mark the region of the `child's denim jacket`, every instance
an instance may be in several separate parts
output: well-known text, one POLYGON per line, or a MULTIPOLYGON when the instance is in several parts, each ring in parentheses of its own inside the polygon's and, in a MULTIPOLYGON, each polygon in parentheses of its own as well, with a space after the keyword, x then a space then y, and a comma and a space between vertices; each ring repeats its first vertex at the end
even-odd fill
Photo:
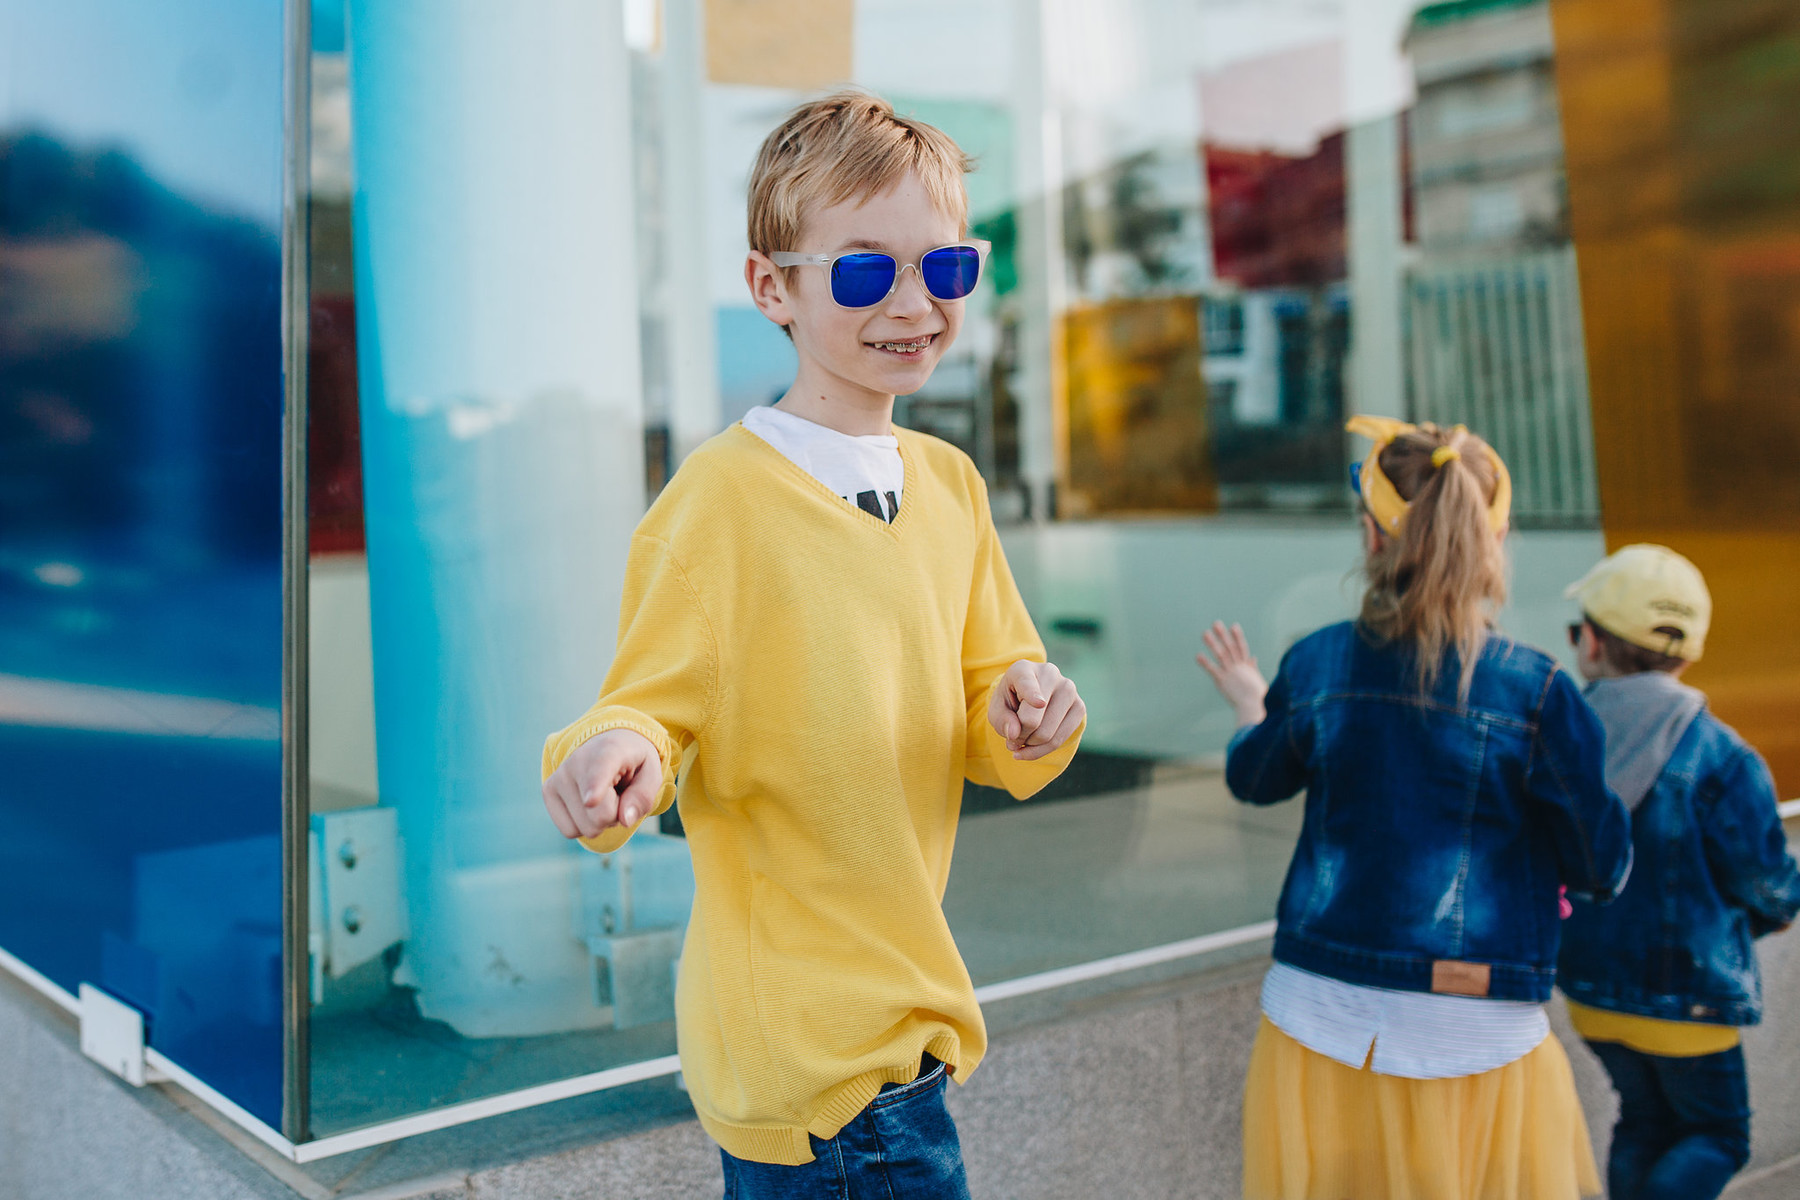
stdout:
POLYGON ((1578 902, 1564 932, 1559 984, 1571 998, 1593 1007, 1658 1018, 1733 1025, 1755 1024, 1761 1016, 1761 982, 1752 939, 1790 922, 1800 910, 1800 879, 1778 814, 1773 782, 1763 759, 1732 730, 1706 711, 1693 720, 1660 774, 1631 815, 1636 864, 1630 887, 1607 909, 1578 902))
POLYGON ((1318 630, 1289 649, 1265 698, 1266 720, 1238 732, 1229 745, 1226 777, 1233 795, 1252 804, 1275 803, 1306 789, 1304 823, 1279 902, 1274 958, 1299 968, 1358 985, 1542 1002, 1551 995, 1560 931, 1558 885, 1605 902, 1621 888, 1632 863, 1628 813, 1603 782, 1603 730, 1573 681, 1546 655, 1495 635, 1484 644, 1466 703, 1458 703, 1459 665, 1451 651, 1429 696, 1419 693, 1409 648, 1375 645, 1352 621, 1318 630))

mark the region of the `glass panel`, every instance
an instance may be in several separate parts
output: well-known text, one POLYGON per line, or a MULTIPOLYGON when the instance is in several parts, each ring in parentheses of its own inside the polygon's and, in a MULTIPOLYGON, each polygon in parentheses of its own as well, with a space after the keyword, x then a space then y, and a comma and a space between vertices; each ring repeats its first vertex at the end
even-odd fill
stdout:
POLYGON ((1647 5, 1636 0, 1558 2, 1555 11, 1573 229, 1580 256, 1602 494, 1611 542, 1665 542, 1693 559, 1708 578, 1717 604, 1705 659, 1687 678, 1708 692, 1710 705, 1765 755, 1785 796, 1800 794, 1800 629, 1792 619, 1794 581, 1800 574, 1800 215, 1800 126, 1790 118, 1800 101, 1800 29, 1793 6, 1762 0, 1647 5), (1628 40, 1616 36, 1622 20, 1643 33, 1628 40))
MULTIPOLYGON (((1356 611, 1359 554, 1343 420, 1355 410, 1472 425, 1508 458, 1517 487, 1508 632, 1561 653, 1565 586, 1601 554, 1600 480, 1645 508, 1707 470, 1697 455, 1640 469, 1638 446, 1598 473, 1590 374, 1622 425, 1644 367, 1684 332, 1620 328, 1643 247, 1582 190, 1635 198, 1606 62, 1560 51, 1567 33, 1541 0, 1355 0, 1244 5, 1231 0, 838 0, 787 26, 747 0, 627 0, 623 28, 529 12, 452 15, 420 1, 315 5, 312 363, 312 755, 315 900, 313 1111, 318 1134, 673 1051, 667 988, 692 887, 678 818, 607 860, 564 846, 541 816, 535 770, 540 739, 588 703, 610 659, 624 537, 686 453, 792 381, 794 350, 743 292, 744 186, 757 145, 788 108, 818 87, 852 79, 949 132, 972 155, 971 232, 994 246, 960 338, 923 391, 898 400, 895 420, 959 445, 986 475, 1009 560, 1053 659, 1078 681, 1091 715, 1083 750, 1063 779, 1029 805, 970 787, 945 908, 979 984, 1266 920, 1293 844, 1298 804, 1251 812, 1226 795, 1219 769, 1232 718, 1191 661, 1208 620, 1241 620, 1267 669, 1298 636, 1356 611), (944 28, 979 56, 942 53, 944 28), (1565 169, 1564 137, 1592 161, 1565 169)), ((1788 213, 1763 208, 1768 234, 1709 255, 1704 287, 1710 397, 1780 393, 1784 334, 1731 297, 1783 298, 1788 213)), ((1691 205, 1770 203, 1774 162, 1706 139, 1718 113, 1697 99, 1669 134, 1693 156, 1691 205)), ((1730 52, 1689 29, 1666 95, 1712 96, 1730 52)))
POLYGON ((630 172, 633 61, 605 6, 516 6, 451 12, 434 3, 315 4, 313 62, 310 747, 314 912, 310 1115, 315 1136, 674 1052, 671 971, 691 887, 683 843, 654 836, 607 862, 565 842, 543 815, 537 770, 544 735, 589 704, 611 649, 625 541, 645 508, 646 467, 667 469, 667 431, 647 431, 644 396, 666 385, 640 376, 636 244, 630 172))
POLYGON ((283 13, 275 0, 180 0, 152 7, 126 0, 6 1, 0 4, 0 808, 0 945, 68 991, 90 981, 145 1011, 148 1043, 272 1126, 281 1124, 281 274, 283 13))

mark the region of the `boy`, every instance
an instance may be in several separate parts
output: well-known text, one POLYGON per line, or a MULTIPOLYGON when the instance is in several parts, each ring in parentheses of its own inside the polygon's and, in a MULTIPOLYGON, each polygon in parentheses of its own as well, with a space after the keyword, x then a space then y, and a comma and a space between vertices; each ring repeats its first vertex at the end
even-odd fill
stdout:
POLYGON ((1752 938, 1787 927, 1800 909, 1800 880, 1778 813, 1771 775, 1759 755, 1705 709, 1704 696, 1678 679, 1701 655, 1711 613, 1711 598, 1699 572, 1687 559, 1661 546, 1637 543, 1605 559, 1566 592, 1582 604, 1583 620, 1569 629, 1590 701, 1607 729, 1606 781, 1632 811, 1634 862, 1630 883, 1609 907, 1577 902, 1564 930, 1558 970, 1574 1026, 1604 1064, 1621 1099, 1608 1170, 1611 1200, 1699 1200, 1717 1196, 1749 1156, 1749 1102, 1739 1028, 1760 1020, 1760 984, 1752 938))
POLYGON ((965 158, 949 138, 867 94, 846 91, 799 107, 764 143, 750 179, 747 283, 760 312, 788 331, 799 357, 795 383, 773 407, 754 411, 692 454, 636 530, 627 566, 617 654, 595 707, 546 743, 544 802, 562 833, 601 853, 618 849, 640 821, 669 807, 680 767, 681 812, 698 882, 677 985, 677 1030, 684 1076, 702 1124, 721 1146, 727 1196, 967 1196, 958 1139, 942 1102, 945 1073, 963 1083, 985 1052, 985 1026, 941 908, 964 777, 1028 797, 1056 777, 1074 754, 1086 713, 1073 685, 1048 663, 1004 560, 981 478, 968 458, 944 442, 891 425, 893 397, 919 389, 958 332, 984 249, 966 239, 965 158))

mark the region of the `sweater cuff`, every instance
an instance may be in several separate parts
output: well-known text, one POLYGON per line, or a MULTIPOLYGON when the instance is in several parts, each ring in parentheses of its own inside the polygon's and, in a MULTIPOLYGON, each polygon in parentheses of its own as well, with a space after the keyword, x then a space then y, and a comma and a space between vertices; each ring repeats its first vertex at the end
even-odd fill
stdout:
POLYGON ((1066 769, 1076 752, 1086 727, 1085 719, 1063 745, 1044 757, 1030 761, 1017 760, 1003 737, 989 721, 983 720, 986 755, 1002 787, 1017 800, 1027 799, 1044 788, 1066 769))
POLYGON ((628 729, 647 739, 657 751, 662 771, 662 783, 652 808, 629 827, 610 827, 597 837, 576 839, 584 848, 597 853, 611 853, 622 847, 644 822, 668 810, 676 799, 675 779, 677 764, 675 744, 659 722, 636 710, 622 706, 608 706, 595 709, 574 724, 547 739, 543 754, 542 777, 548 779, 577 748, 595 736, 617 729, 628 729))

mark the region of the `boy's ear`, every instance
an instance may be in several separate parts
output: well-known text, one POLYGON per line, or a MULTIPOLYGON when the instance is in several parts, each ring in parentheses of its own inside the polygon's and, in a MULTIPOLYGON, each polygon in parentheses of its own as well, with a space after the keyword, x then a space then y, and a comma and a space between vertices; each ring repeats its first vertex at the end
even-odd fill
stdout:
POLYGON ((763 315, 776 324, 785 327, 791 324, 794 318, 789 301, 785 275, 765 254, 752 250, 747 257, 745 265, 745 279, 754 304, 763 315))

